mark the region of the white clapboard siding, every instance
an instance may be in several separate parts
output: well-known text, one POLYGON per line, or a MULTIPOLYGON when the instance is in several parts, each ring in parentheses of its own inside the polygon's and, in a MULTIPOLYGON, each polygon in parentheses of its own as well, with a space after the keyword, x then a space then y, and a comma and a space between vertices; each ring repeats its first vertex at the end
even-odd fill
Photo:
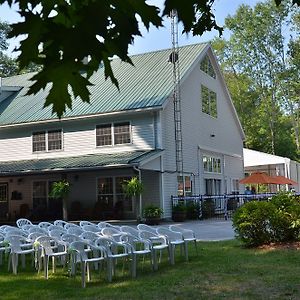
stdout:
POLYGON ((0 131, 0 161, 24 160, 28 159, 49 158, 73 156, 98 153, 109 153, 140 150, 153 149, 155 145, 153 118, 151 113, 138 116, 131 115, 115 118, 101 118, 91 121, 81 120, 69 122, 57 122, 51 125, 41 124, 33 126, 2 129, 0 131), (124 121, 131 121, 132 143, 127 145, 121 145, 100 147, 96 147, 96 125, 105 123, 116 122, 121 122, 124 121), (54 129, 60 129, 61 127, 63 131, 63 149, 59 151, 55 151, 38 153, 32 153, 32 132, 54 129))

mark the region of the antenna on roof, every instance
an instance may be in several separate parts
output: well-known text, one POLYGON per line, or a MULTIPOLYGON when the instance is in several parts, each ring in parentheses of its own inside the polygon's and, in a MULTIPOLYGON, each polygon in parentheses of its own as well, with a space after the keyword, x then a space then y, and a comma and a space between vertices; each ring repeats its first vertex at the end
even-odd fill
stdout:
MULTIPOLYGON (((182 131, 181 108, 180 85, 179 49, 178 42, 178 22, 177 11, 173 9, 170 14, 171 22, 171 33, 172 47, 172 51, 169 57, 169 62, 173 64, 173 93, 174 115, 175 130, 176 164, 176 170, 178 178, 178 183, 181 182, 185 184, 183 172, 183 150, 182 131)), ((183 188, 183 195, 185 195, 185 188, 183 188)))

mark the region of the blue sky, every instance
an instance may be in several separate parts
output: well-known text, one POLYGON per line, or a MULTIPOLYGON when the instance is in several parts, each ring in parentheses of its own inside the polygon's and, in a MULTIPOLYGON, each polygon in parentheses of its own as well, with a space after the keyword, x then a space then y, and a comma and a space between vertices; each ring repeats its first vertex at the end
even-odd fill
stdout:
MULTIPOLYGON (((142 53, 159 49, 170 48, 171 44, 170 22, 167 17, 164 22, 164 28, 157 29, 153 27, 150 28, 149 32, 141 26, 141 29, 143 37, 136 37, 133 45, 129 47, 129 53, 132 54, 142 53)), ((239 5, 246 4, 253 6, 260 1, 256 0, 215 0, 214 9, 217 22, 220 26, 224 25, 224 20, 226 16, 234 14, 239 5)), ((181 31, 179 26, 179 45, 184 45, 208 41, 218 35, 217 31, 209 32, 200 37, 194 37, 191 35, 180 34, 181 31)), ((14 23, 22 20, 16 11, 16 7, 11 8, 6 4, 0 6, 0 20, 10 23, 14 23)), ((9 55, 16 56, 16 54, 11 52, 18 44, 18 40, 10 40, 10 46, 8 52, 9 55)), ((164 2, 163 0, 152 0, 148 2, 157 6, 162 7, 164 2)), ((224 34, 226 38, 230 34, 225 31, 224 34)))

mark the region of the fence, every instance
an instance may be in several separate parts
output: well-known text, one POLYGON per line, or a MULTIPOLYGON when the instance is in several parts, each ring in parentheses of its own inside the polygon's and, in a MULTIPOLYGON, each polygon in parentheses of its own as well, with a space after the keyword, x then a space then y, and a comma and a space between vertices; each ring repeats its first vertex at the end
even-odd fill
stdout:
POLYGON ((245 194, 233 194, 215 195, 209 196, 205 195, 181 196, 172 196, 172 205, 174 206, 180 203, 184 203, 187 207, 192 205, 197 208, 198 214, 198 219, 213 218, 221 218, 226 220, 229 218, 231 218, 235 210, 242 205, 247 202, 255 200, 260 201, 265 201, 273 197, 274 193, 267 193, 263 194, 253 194, 249 195, 245 194))

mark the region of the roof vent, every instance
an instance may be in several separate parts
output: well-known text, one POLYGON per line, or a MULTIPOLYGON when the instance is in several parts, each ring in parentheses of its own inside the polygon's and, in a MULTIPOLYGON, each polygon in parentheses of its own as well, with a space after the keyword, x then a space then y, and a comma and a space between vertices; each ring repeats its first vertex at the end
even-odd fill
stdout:
POLYGON ((171 52, 169 56, 168 62, 173 63, 177 62, 178 60, 178 52, 171 52))

